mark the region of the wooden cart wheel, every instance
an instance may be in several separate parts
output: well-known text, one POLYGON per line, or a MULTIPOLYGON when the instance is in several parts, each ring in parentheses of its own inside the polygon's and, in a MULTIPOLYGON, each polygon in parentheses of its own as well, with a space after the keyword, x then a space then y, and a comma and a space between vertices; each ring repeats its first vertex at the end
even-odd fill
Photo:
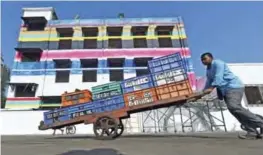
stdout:
POLYGON ((116 138, 122 135, 124 131, 124 126, 122 122, 122 121, 121 119, 119 125, 118 123, 117 134, 114 138, 116 138))
POLYGON ((117 122, 116 120, 110 117, 104 116, 105 117, 101 117, 94 123, 93 127, 94 133, 96 137, 96 139, 103 140, 108 140, 116 138, 117 132, 118 127, 117 122))
POLYGON ((66 134, 68 135, 77 133, 76 132, 76 128, 73 124, 72 126, 67 126, 66 129, 66 134))

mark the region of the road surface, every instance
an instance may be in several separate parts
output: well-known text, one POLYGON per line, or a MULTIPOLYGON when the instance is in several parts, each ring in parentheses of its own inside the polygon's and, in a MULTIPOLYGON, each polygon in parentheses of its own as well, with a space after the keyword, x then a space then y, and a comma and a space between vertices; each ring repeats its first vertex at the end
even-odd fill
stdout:
POLYGON ((263 140, 239 140, 236 133, 199 133, 197 134, 164 135, 127 135, 115 140, 103 141, 96 140, 91 136, 80 135, 70 136, 65 136, 57 135, 56 137, 50 136, 2 136, 2 155, 75 155, 225 155, 263 155, 263 140))

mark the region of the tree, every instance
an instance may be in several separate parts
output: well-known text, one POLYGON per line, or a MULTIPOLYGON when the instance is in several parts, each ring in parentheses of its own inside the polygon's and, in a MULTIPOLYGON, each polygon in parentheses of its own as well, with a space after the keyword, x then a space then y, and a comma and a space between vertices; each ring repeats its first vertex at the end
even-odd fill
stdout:
POLYGON ((2 55, 1 56, 1 108, 4 108, 5 107, 6 97, 6 89, 8 85, 7 85, 10 78, 10 73, 9 69, 4 63, 4 61, 2 55))

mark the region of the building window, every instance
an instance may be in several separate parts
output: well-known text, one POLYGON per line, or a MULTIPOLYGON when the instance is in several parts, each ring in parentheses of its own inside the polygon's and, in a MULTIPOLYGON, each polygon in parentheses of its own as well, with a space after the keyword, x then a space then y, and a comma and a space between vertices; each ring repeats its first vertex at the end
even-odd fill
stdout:
POLYGON ((70 72, 70 70, 72 63, 70 60, 66 59, 62 60, 54 60, 55 62, 55 68, 58 69, 67 69, 65 70, 57 70, 56 73, 56 77, 55 82, 58 83, 62 83, 69 82, 70 72))
POLYGON ((146 36, 143 38, 135 38, 133 39, 134 47, 135 48, 147 48, 147 42, 146 37, 148 29, 148 27, 146 26, 134 26, 136 27, 132 27, 131 32, 133 36, 146 36))
POLYGON ((98 28, 96 27, 92 27, 88 28, 89 27, 85 28, 82 28, 82 32, 84 33, 82 33, 84 37, 97 37, 98 35, 98 28))
POLYGON ((123 70, 124 63, 125 59, 123 58, 111 58, 109 59, 108 60, 108 67, 110 67, 110 81, 122 81, 124 79, 123 70))
POLYGON ((84 49, 97 49, 97 39, 84 39, 84 49))
POLYGON ((147 48, 147 42, 146 38, 135 38, 133 39, 134 47, 135 48, 147 48))
POLYGON ((72 39, 63 39, 61 38, 73 37, 73 29, 71 28, 58 28, 57 30, 58 34, 61 39, 59 41, 59 49, 71 49, 72 47, 72 39))
POLYGON ((42 103, 41 107, 55 107, 51 105, 61 105, 61 96, 43 96, 41 99, 42 103))
POLYGON ((164 47, 172 47, 172 42, 171 38, 170 38, 166 37, 168 38, 158 38, 159 46, 159 47, 163 48, 162 47, 166 48, 164 47))
POLYGON ((27 31, 41 31, 45 30, 46 24, 47 23, 43 23, 39 22, 41 23, 31 23, 27 25, 27 31))
POLYGON ((82 78, 82 82, 97 82, 97 73, 98 63, 98 59, 81 59, 81 67, 84 68, 89 68, 94 70, 83 70, 82 73, 83 73, 82 78))
POLYGON ((39 62, 40 61, 41 53, 35 52, 37 53, 28 53, 24 52, 23 54, 22 52, 21 62, 39 62))
MULTIPOLYGON (((98 35, 98 28, 96 27, 92 28, 82 28, 83 36, 84 37, 97 37, 98 35)), ((97 47, 97 39, 84 39, 84 49, 96 49, 97 47)))
POLYGON ((155 34, 159 36, 168 35, 172 35, 173 27, 174 26, 157 26, 155 30, 155 34))
POLYGON ((114 69, 110 70, 110 81, 112 82, 116 81, 120 81, 124 80, 123 69, 117 70, 112 70, 114 69))
POLYGON ((82 82, 97 82, 97 70, 83 70, 82 82))
POLYGON ((31 84, 22 84, 20 85, 16 85, 15 90, 15 97, 35 97, 36 92, 37 88, 37 85, 31 84))
POLYGON ((58 83, 65 83, 69 82, 70 72, 69 70, 64 70, 62 71, 56 71, 56 75, 55 82, 58 83))
POLYGON ((245 93, 248 105, 263 105, 263 86, 246 86, 245 89, 245 93))
MULTIPOLYGON (((121 37, 122 35, 123 27, 107 27, 107 34, 109 37, 114 36, 121 37)), ((108 39, 108 48, 110 48, 117 49, 122 48, 122 41, 119 37, 119 40, 118 38, 110 39, 112 38, 108 39)))
POLYGON ((108 48, 114 49, 118 49, 122 48, 122 40, 120 39, 108 39, 108 48))
POLYGON ((72 47, 72 40, 60 40, 59 43, 59 49, 71 49, 72 47))
POLYGON ((136 68, 136 76, 140 76, 149 74, 150 73, 148 67, 148 61, 152 60, 154 58, 149 57, 147 58, 134 58, 134 61, 135 67, 145 67, 145 69, 140 68, 136 68))
POLYGON ((146 26, 136 26, 132 27, 131 31, 133 36, 146 36, 147 35, 148 27, 146 26))
POLYGON ((163 48, 168 47, 172 47, 173 45, 172 46, 172 41, 170 36, 172 35, 173 27, 174 26, 159 26, 155 29, 155 33, 158 37, 159 47, 163 48), (162 36, 168 36, 166 37, 160 37, 162 36))
POLYGON ((107 27, 107 35, 110 36, 122 36, 123 27, 107 27))

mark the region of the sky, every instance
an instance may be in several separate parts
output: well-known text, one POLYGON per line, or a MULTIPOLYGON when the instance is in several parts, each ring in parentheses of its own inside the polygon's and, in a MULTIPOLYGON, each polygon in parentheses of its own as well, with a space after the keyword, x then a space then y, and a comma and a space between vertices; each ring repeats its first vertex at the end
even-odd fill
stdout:
POLYGON ((103 18, 116 18, 119 13, 124 13, 126 18, 161 17, 171 17, 182 16, 185 26, 189 46, 192 53, 192 60, 194 65, 195 71, 198 76, 204 76, 205 70, 200 61, 200 55, 205 52, 211 52, 217 58, 229 63, 252 63, 263 62, 263 2, 170 2, 140 2, 136 1, 132 2, 73 2, 50 1, 42 2, 30 1, 28 2, 2 2, 1 15, 1 50, 6 64, 10 67, 12 67, 15 52, 14 48, 16 47, 20 28, 22 12, 22 7, 54 7, 59 19, 72 19, 78 14, 82 19, 103 18))

